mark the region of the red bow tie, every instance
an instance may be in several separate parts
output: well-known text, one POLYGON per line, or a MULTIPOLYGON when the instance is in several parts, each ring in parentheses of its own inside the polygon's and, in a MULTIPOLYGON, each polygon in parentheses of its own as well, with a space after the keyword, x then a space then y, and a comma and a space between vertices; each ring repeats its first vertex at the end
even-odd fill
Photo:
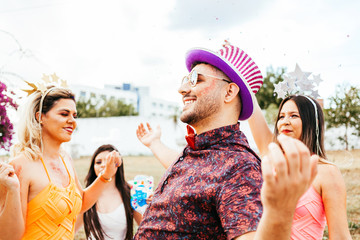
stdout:
POLYGON ((189 125, 187 125, 187 130, 188 134, 185 138, 189 146, 194 150, 195 150, 195 134, 196 136, 194 129, 189 125))

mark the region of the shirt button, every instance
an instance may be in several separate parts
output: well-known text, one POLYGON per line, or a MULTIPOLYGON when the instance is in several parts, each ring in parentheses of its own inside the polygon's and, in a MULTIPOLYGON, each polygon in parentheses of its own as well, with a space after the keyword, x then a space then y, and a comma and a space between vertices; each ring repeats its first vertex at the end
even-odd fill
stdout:
POLYGON ((180 157, 179 160, 182 161, 183 159, 183 157, 180 157))
POLYGON ((164 182, 164 186, 165 185, 168 183, 166 179, 164 182))

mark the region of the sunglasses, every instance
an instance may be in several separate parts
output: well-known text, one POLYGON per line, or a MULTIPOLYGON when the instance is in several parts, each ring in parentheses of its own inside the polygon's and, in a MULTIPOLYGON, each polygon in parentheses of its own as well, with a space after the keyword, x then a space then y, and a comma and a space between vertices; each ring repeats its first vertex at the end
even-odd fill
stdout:
POLYGON ((205 76, 214 78, 220 80, 230 83, 232 81, 221 78, 215 76, 203 74, 197 73, 197 71, 193 69, 189 74, 189 75, 183 77, 181 84, 183 85, 184 84, 189 82, 191 86, 191 87, 195 87, 197 83, 199 75, 200 76, 205 76))

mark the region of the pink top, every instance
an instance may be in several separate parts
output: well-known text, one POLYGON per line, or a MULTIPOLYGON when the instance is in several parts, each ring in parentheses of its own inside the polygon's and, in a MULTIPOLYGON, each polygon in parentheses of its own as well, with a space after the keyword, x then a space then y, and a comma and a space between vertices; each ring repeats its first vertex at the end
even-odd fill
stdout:
POLYGON ((294 216, 291 237, 292 240, 301 240, 305 239, 310 240, 320 240, 322 239, 326 221, 324 206, 321 196, 312 185, 308 190, 300 199, 298 202, 294 216))

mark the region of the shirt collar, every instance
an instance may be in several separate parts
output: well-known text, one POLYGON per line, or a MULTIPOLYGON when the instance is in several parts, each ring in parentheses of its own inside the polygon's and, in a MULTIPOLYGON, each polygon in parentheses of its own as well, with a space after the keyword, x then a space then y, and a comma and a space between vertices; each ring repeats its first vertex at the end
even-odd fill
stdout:
POLYGON ((235 124, 222 127, 205 132, 198 135, 197 134, 196 135, 194 130, 191 126, 187 125, 187 130, 188 134, 185 138, 189 146, 194 150, 198 150, 205 149, 215 144, 223 139, 227 138, 232 135, 239 131, 239 126, 240 122, 235 124))

